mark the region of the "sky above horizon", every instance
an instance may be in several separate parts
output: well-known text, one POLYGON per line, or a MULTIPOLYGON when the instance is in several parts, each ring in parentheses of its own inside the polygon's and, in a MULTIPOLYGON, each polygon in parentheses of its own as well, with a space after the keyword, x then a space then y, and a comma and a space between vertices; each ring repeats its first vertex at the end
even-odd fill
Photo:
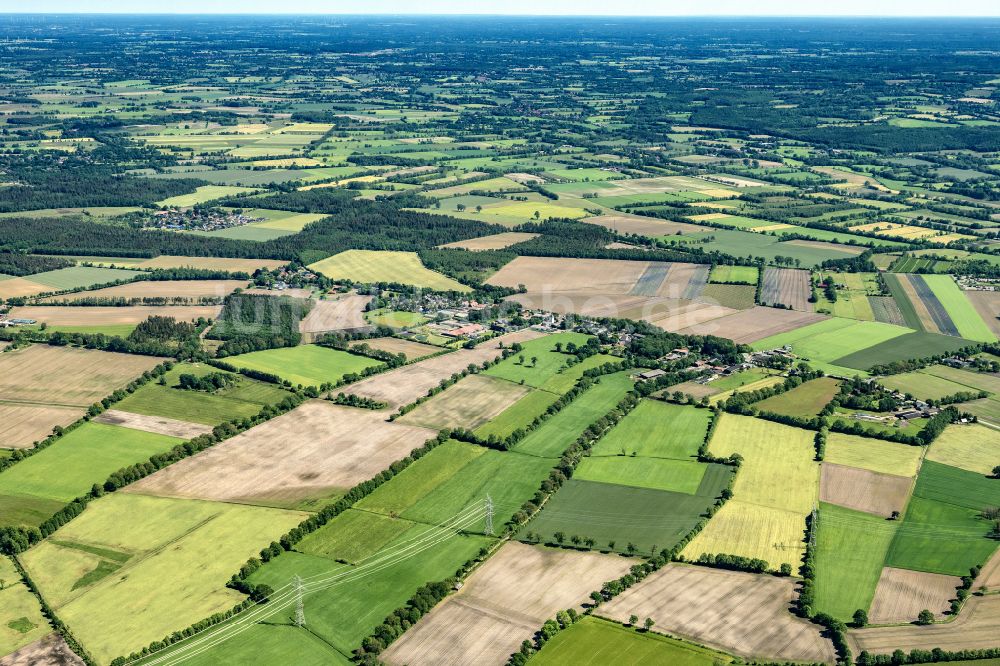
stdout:
POLYGON ((339 0, 286 0, 278 4, 271 0, 172 0, 168 3, 145 0, 35 0, 31 2, 0 0, 0 13, 181 13, 338 14, 488 14, 521 15, 694 16, 1000 16, 1000 3, 996 0, 965 0, 945 4, 937 0, 839 0, 835 2, 812 0, 707 0, 697 3, 685 3, 660 0, 512 0, 339 0))

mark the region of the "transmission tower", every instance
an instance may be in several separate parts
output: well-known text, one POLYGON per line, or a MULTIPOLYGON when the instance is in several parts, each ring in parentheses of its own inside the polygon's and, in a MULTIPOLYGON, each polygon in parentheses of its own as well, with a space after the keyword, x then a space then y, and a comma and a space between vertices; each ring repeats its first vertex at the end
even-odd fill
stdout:
POLYGON ((295 588, 296 600, 296 605, 294 622, 296 626, 301 627, 305 625, 305 620, 303 598, 303 585, 301 577, 297 574, 294 576, 293 583, 295 588))
POLYGON ((489 494, 487 493, 485 503, 485 533, 490 536, 493 536, 494 532, 493 522, 494 510, 493 500, 489 494))

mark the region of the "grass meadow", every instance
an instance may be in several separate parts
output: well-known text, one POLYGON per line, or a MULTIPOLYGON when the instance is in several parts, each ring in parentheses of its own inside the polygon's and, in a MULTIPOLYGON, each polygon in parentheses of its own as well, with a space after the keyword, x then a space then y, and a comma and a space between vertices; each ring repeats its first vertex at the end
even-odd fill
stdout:
POLYGON ((634 455, 646 458, 669 458, 681 460, 694 459, 707 431, 710 414, 709 410, 677 405, 655 400, 644 400, 594 446, 592 453, 594 457, 626 455, 634 455))
POLYGON ((287 347, 264 350, 224 358, 225 362, 239 368, 246 368, 273 374, 296 385, 317 386, 329 382, 335 383, 347 374, 358 373, 367 368, 381 366, 381 362, 362 356, 339 350, 313 345, 302 345, 295 347, 287 347))

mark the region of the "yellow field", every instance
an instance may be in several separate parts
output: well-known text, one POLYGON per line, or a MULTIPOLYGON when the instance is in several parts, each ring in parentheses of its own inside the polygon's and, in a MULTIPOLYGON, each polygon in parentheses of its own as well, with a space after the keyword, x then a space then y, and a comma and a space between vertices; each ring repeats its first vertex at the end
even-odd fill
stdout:
POLYGON ((733 554, 767 561, 770 569, 777 570, 784 562, 797 569, 805 549, 804 539, 805 529, 804 517, 798 513, 754 504, 733 499, 727 502, 696 537, 685 548, 682 553, 686 558, 695 559, 702 554, 733 554))
POLYGON ((439 273, 430 270, 424 267, 416 253, 406 252, 355 250, 347 250, 310 265, 309 268, 332 279, 349 279, 361 283, 393 282, 442 291, 471 291, 471 288, 439 273))
POLYGON ((876 472, 911 477, 917 473, 923 451, 922 447, 903 444, 839 433, 831 432, 828 436, 824 460, 831 463, 865 469, 876 472))
POLYGON ((964 425, 954 424, 946 427, 944 431, 934 442, 928 450, 926 459, 983 474, 991 474, 994 466, 1000 463, 1000 435, 991 429, 981 425, 974 424, 964 425))

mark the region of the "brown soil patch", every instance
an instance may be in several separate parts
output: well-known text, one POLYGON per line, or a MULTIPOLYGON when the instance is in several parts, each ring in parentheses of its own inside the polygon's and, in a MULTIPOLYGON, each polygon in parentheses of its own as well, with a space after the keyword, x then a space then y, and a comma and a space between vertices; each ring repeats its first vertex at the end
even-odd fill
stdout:
POLYGON ((888 654, 899 648, 907 652, 913 649, 931 650, 937 647, 949 651, 1000 647, 1000 595, 970 596, 959 616, 949 623, 921 626, 911 625, 853 630, 849 632, 848 639, 855 655, 862 650, 878 654, 888 654))
POLYGON ((315 302, 312 308, 299 325, 300 332, 306 334, 307 342, 311 342, 322 333, 341 330, 370 328, 370 324, 364 319, 364 309, 372 299, 370 295, 346 294, 338 298, 315 302))
POLYGON ((40 293, 58 291, 53 287, 40 284, 23 277, 16 277, 10 279, 0 280, 0 300, 12 298, 33 296, 40 293))
POLYGON ((355 346, 362 344, 366 344, 371 348, 395 354, 401 353, 405 355, 408 361, 414 361, 443 351, 443 349, 435 346, 414 341, 391 337, 385 337, 383 338, 375 338, 359 341, 355 346))
POLYGON ((344 392, 372 398, 387 403, 392 410, 413 402, 448 377, 465 369, 469 364, 480 365, 485 361, 495 359, 501 355, 500 342, 509 347, 512 343, 521 342, 539 337, 545 334, 529 329, 525 329, 484 342, 473 349, 461 349, 382 373, 351 385, 344 392))
POLYGON ((176 306, 79 307, 67 306, 30 306, 13 308, 10 315, 15 318, 25 318, 47 323, 50 327, 69 326, 93 326, 131 324, 137 324, 152 316, 172 317, 179 321, 193 321, 201 317, 208 319, 216 319, 222 307, 216 305, 202 306, 176 306))
POLYGON ((331 490, 344 490, 372 477, 435 435, 436 431, 384 421, 384 415, 370 410, 338 406, 325 401, 310 401, 293 410, 200 453, 161 470, 129 487, 136 492, 166 496, 235 501, 252 501, 256 499, 294 500, 313 496, 331 490))
POLYGON ((606 581, 623 575, 635 561, 621 557, 533 547, 511 541, 505 545, 467 580, 461 590, 448 598, 395 642, 381 657, 388 664, 431 665, 501 664, 550 617, 560 610, 579 605, 587 601, 589 593, 606 581))
POLYGON ((820 489, 820 500, 888 518, 893 511, 903 512, 907 502, 913 482, 912 478, 878 473, 863 469, 823 462, 820 489))
POLYGON ((631 614, 654 619, 658 630, 746 657, 811 662, 833 662, 835 656, 832 644, 821 636, 818 627, 789 613, 789 606, 796 595, 794 579, 675 564, 669 564, 598 609, 598 614, 625 623, 631 614))
POLYGON ((824 319, 825 315, 756 306, 750 309, 737 312, 731 315, 711 321, 704 325, 697 325, 678 331, 685 334, 704 335, 715 335, 728 338, 743 344, 748 344, 773 335, 797 329, 824 319))
POLYGON ((959 577, 886 567, 882 571, 869 614, 870 624, 884 624, 915 621, 922 610, 927 609, 931 610, 939 620, 950 607, 950 600, 956 596, 956 588, 962 583, 959 577))
POLYGON ((0 357, 0 401, 36 403, 45 405, 78 406, 86 407, 103 398, 135 377, 157 365, 162 359, 150 357, 68 347, 59 347, 35 344, 29 347, 3 353, 0 357))
POLYGON ((89 298, 183 298, 194 299, 214 297, 223 298, 237 288, 245 287, 248 282, 240 280, 179 280, 177 281, 141 281, 110 287, 44 298, 39 302, 71 302, 89 298))
POLYGON ((212 428, 206 425, 191 423, 159 416, 142 415, 118 410, 107 410, 91 420, 95 422, 124 427, 142 431, 180 438, 186 440, 212 432, 212 428))
POLYGON ((138 268, 179 268, 186 267, 215 270, 224 270, 232 272, 241 272, 252 273, 259 268, 266 268, 270 269, 279 268, 286 265, 287 261, 263 259, 246 259, 211 257, 192 257, 163 255, 155 258, 143 261, 133 265, 138 268))
POLYGON ((51 434, 53 427, 58 426, 65 427, 82 417, 86 411, 81 407, 64 407, 28 404, 0 403, 0 441, 5 448, 27 448, 51 434))
POLYGON ((529 292, 541 294, 559 292, 626 295, 649 266, 649 262, 615 260, 539 257, 520 256, 507 264, 486 281, 490 285, 516 287, 523 283, 529 292))
POLYGON ((965 294, 992 332, 1000 336, 1000 291, 964 291, 965 294))
POLYGON ((501 379, 476 374, 465 377, 454 385, 400 418, 397 422, 437 429, 447 428, 451 429, 460 428, 474 430, 499 414, 529 392, 531 388, 501 379))
POLYGON ((586 223, 599 225, 621 234, 635 234, 650 237, 672 236, 680 232, 682 234, 703 232, 707 229, 696 225, 670 221, 641 216, 615 215, 603 215, 580 220, 586 223))
POLYGON ((1000 550, 996 550, 990 559, 982 568, 980 575, 977 579, 974 586, 977 590, 981 586, 986 586, 991 591, 996 591, 1000 586, 1000 550))
POLYGON ((75 654, 58 634, 53 633, 16 651, 0 659, 0 666, 84 666, 83 660, 75 654))
POLYGON ((451 248, 464 249, 472 251, 479 251, 501 249, 529 240, 538 236, 540 234, 521 232, 505 232, 497 234, 450 243, 438 246, 442 248, 451 248))
POLYGON ((806 270, 771 268, 766 268, 760 295, 761 304, 776 305, 781 304, 789 306, 794 310, 806 312, 811 312, 813 308, 807 299, 811 296, 810 279, 810 272, 806 270))

